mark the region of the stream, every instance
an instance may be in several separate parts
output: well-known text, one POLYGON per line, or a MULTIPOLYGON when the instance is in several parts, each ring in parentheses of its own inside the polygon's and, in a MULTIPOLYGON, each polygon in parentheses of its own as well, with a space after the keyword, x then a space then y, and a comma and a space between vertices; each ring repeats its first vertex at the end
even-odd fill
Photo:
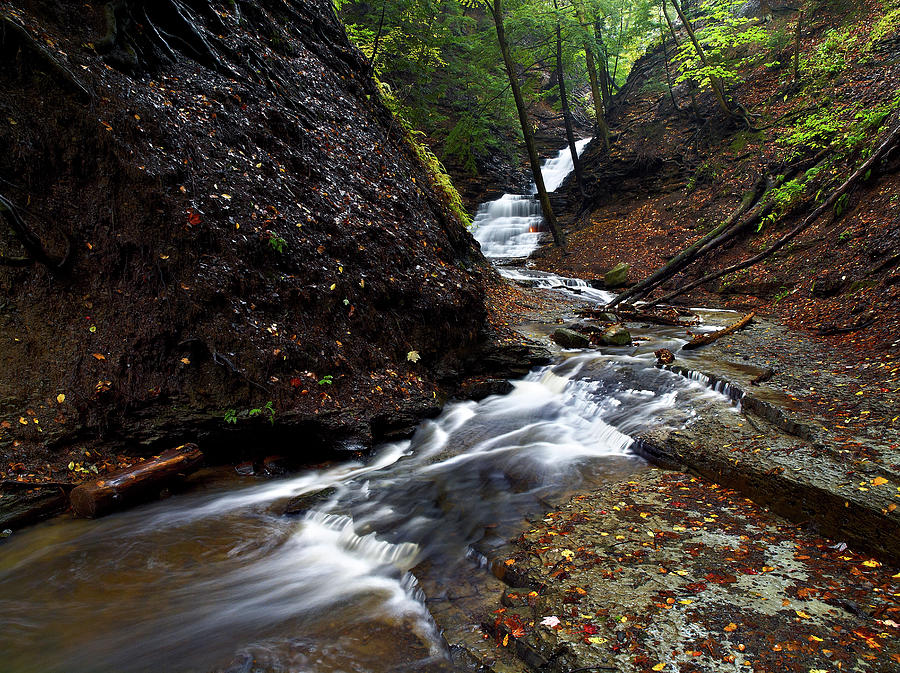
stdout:
MULTIPOLYGON (((98 520, 55 519, 18 533, 3 542, 0 557, 0 646, 3 673, 183 673, 451 671, 446 645, 428 609, 423 587, 437 577, 446 586, 483 572, 474 551, 501 544, 550 507, 575 493, 626 477, 646 467, 630 450, 633 435, 659 424, 682 425, 690 420, 692 404, 701 398, 717 398, 725 413, 736 413, 728 398, 704 384, 655 367, 654 349, 665 347, 675 350, 685 341, 683 328, 632 329, 636 347, 559 351, 553 363, 530 372, 508 395, 448 404, 438 418, 423 422, 410 440, 382 445, 368 461, 334 464, 278 480, 261 481, 213 469, 194 477, 196 486, 185 494, 98 520), (285 505, 292 501, 301 514, 284 515, 285 505)), ((490 258, 525 257, 539 241, 540 212, 531 196, 507 195, 478 209, 476 236, 490 258)), ((500 268, 510 279, 599 302, 611 296, 580 281, 518 268, 500 268)), ((573 166, 567 150, 545 163, 545 179, 554 190, 573 166)), ((727 315, 700 311, 706 324, 728 322, 727 315)), ((543 338, 556 326, 534 324, 531 333, 543 338)))

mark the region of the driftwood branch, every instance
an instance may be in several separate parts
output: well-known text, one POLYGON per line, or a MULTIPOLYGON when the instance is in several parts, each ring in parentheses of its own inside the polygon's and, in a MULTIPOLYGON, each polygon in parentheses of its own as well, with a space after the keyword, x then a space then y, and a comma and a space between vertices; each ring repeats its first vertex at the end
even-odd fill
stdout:
POLYGON ((152 499, 165 487, 180 476, 196 469, 202 461, 204 455, 194 443, 185 445, 166 451, 157 457, 140 464, 112 472, 100 478, 77 486, 70 494, 70 500, 73 511, 77 516, 91 518, 101 516, 128 505, 152 499))
POLYGON ((738 330, 749 324, 756 312, 752 311, 741 318, 734 323, 723 329, 712 333, 696 336, 682 347, 682 350, 692 350, 697 348, 714 342, 720 338, 738 330))

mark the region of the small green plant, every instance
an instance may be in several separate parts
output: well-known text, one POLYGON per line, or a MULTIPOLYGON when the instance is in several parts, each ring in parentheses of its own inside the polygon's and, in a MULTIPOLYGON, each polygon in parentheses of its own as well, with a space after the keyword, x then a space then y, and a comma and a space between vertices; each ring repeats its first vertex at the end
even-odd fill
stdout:
POLYGON ((227 423, 237 425, 239 417, 244 416, 251 418, 262 415, 266 416, 270 424, 274 425, 276 413, 273 401, 269 400, 266 404, 261 407, 251 408, 243 412, 239 412, 235 409, 229 409, 224 413, 223 420, 227 423))
POLYGON ((260 415, 266 415, 270 424, 274 425, 275 414, 276 414, 273 403, 270 399, 263 407, 257 408, 251 408, 248 413, 248 417, 254 417, 260 415))
POLYGON ((274 234, 269 237, 268 242, 269 246, 276 252, 280 254, 283 253, 286 245, 286 240, 274 234))
POLYGON ((842 231, 838 238, 838 242, 842 244, 848 241, 852 237, 853 233, 850 229, 842 231))
POLYGON ((795 291, 783 286, 782 286, 773 298, 772 305, 774 305, 778 303, 794 292, 795 291))
POLYGON ((333 383, 333 376, 331 375, 325 375, 319 380, 318 381, 318 385, 332 385, 333 383))

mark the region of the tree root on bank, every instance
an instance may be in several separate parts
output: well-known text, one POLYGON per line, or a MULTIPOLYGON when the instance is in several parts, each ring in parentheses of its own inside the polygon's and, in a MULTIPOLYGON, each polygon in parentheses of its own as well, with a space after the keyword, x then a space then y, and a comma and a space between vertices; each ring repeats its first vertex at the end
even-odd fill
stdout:
POLYGON ((52 273, 57 274, 65 272, 70 265, 73 246, 69 237, 65 234, 66 244, 66 251, 62 257, 55 257, 48 252, 40 239, 24 222, 11 202, 0 193, 0 213, 5 219, 27 253, 31 257, 13 258, 0 256, 0 264, 7 266, 26 266, 35 262, 39 262, 48 268, 52 273))
POLYGON ((11 38, 17 40, 21 46, 31 52, 51 70, 50 74, 55 76, 65 88, 86 102, 92 101, 94 97, 91 93, 74 73, 45 47, 36 40, 26 29, 10 16, 0 11, 0 44, 11 38))
POLYGON ((696 336, 689 342, 682 347, 682 350, 692 350, 702 346, 710 344, 722 337, 732 333, 748 325, 755 315, 755 311, 752 311, 734 323, 724 329, 708 334, 696 336))
POLYGON ((179 51, 195 61, 231 78, 238 78, 238 73, 222 59, 199 15, 203 14, 215 23, 220 31, 224 32, 226 28, 220 17, 211 9, 202 3, 196 11, 184 0, 163 0, 159 3, 146 0, 115 0, 105 4, 106 34, 96 43, 95 48, 110 64, 126 71, 140 69, 159 62, 174 62, 179 51))

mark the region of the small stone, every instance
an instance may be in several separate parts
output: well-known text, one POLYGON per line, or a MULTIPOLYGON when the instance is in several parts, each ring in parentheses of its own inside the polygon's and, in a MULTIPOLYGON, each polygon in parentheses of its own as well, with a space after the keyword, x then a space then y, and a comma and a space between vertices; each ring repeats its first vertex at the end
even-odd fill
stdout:
POLYGON ((674 362, 675 358, 674 354, 668 349, 659 349, 654 352, 654 356, 657 358, 657 365, 663 365, 670 364, 674 362))
POLYGON ((617 324, 609 326, 600 336, 600 340, 603 345, 612 346, 626 346, 631 345, 632 341, 631 335, 625 328, 617 324))
POLYGON ((551 338, 558 344, 564 348, 584 348, 590 346, 590 341, 587 336, 573 330, 565 328, 558 328, 552 333, 551 338))

